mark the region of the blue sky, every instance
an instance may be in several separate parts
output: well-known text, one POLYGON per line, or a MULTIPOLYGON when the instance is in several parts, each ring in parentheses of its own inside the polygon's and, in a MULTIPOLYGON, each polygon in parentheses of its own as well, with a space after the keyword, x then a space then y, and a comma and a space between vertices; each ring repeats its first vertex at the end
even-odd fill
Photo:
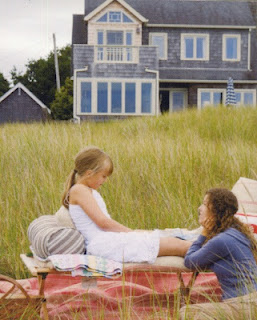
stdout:
POLYGON ((18 70, 23 72, 26 69, 25 64, 30 60, 34 59, 45 58, 49 52, 53 50, 53 33, 55 33, 57 46, 59 48, 71 43, 72 19, 73 14, 84 14, 84 0, 0 0, 0 33, 1 37, 0 58, 0 72, 10 81, 10 72, 14 65, 18 70))

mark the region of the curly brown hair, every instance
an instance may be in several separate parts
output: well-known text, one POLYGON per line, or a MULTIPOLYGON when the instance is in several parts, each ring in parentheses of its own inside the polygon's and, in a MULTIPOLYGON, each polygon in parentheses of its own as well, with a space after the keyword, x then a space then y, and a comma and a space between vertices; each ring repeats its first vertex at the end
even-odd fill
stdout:
POLYGON ((251 246, 252 251, 256 260, 257 260, 257 243, 248 225, 247 225, 234 216, 238 209, 238 202, 236 197, 230 190, 221 188, 215 188, 207 190, 206 194, 208 197, 207 201, 209 210, 213 213, 214 219, 212 227, 207 237, 207 241, 214 237, 216 235, 222 232, 231 227, 236 229, 241 232, 249 239, 251 246))

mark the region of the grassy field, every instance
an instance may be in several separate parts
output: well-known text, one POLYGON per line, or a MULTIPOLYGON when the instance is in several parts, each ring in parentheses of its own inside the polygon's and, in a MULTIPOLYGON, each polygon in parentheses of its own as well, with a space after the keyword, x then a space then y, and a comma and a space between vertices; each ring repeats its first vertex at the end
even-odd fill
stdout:
POLYGON ((132 228, 159 228, 184 227, 193 228, 197 227, 197 210, 206 189, 217 186, 231 188, 240 176, 257 179, 257 109, 249 108, 228 109, 222 108, 210 108, 203 111, 191 110, 166 116, 132 119, 99 123, 84 123, 78 126, 71 123, 23 124, 9 124, 0 126, 0 155, 1 173, 0 206, 1 235, 0 240, 0 273, 19 279, 28 276, 19 258, 20 253, 30 251, 27 236, 27 229, 30 222, 40 215, 56 213, 61 204, 60 200, 65 180, 73 166, 73 158, 79 150, 88 145, 97 145, 110 154, 114 162, 115 169, 113 174, 100 191, 105 199, 110 212, 115 219, 132 228))

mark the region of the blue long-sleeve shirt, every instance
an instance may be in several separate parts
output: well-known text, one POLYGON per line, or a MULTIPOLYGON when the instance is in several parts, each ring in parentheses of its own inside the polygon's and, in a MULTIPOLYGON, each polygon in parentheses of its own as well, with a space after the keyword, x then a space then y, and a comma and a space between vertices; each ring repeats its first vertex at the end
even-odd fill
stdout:
POLYGON ((250 247, 250 240, 242 233, 234 228, 230 228, 216 236, 203 245, 206 238, 202 235, 192 244, 185 257, 185 266, 193 270, 197 270, 210 269, 215 273, 221 286, 223 292, 222 299, 226 299, 247 294, 253 291, 257 290, 257 266, 250 247))

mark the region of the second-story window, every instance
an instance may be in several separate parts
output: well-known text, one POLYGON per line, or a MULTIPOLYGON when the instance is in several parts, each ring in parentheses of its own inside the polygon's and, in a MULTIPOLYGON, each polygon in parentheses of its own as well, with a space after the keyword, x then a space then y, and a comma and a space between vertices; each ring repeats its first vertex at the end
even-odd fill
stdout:
POLYGON ((232 34, 224 34, 223 37, 223 61, 240 61, 241 59, 241 49, 240 51, 241 45, 241 38, 239 34, 234 35, 232 34))
POLYGON ((167 60, 167 47, 168 49, 167 40, 167 33, 150 33, 149 35, 149 39, 150 45, 157 46, 158 48, 158 55, 160 60, 167 60))
POLYGON ((181 36, 181 60, 209 60, 209 35, 207 34, 192 34, 182 33, 181 36))
POLYGON ((102 29, 97 32, 97 45, 98 43, 97 52, 97 61, 110 61, 131 62, 133 59, 133 53, 132 44, 133 42, 132 31, 110 30, 103 31, 102 29))

